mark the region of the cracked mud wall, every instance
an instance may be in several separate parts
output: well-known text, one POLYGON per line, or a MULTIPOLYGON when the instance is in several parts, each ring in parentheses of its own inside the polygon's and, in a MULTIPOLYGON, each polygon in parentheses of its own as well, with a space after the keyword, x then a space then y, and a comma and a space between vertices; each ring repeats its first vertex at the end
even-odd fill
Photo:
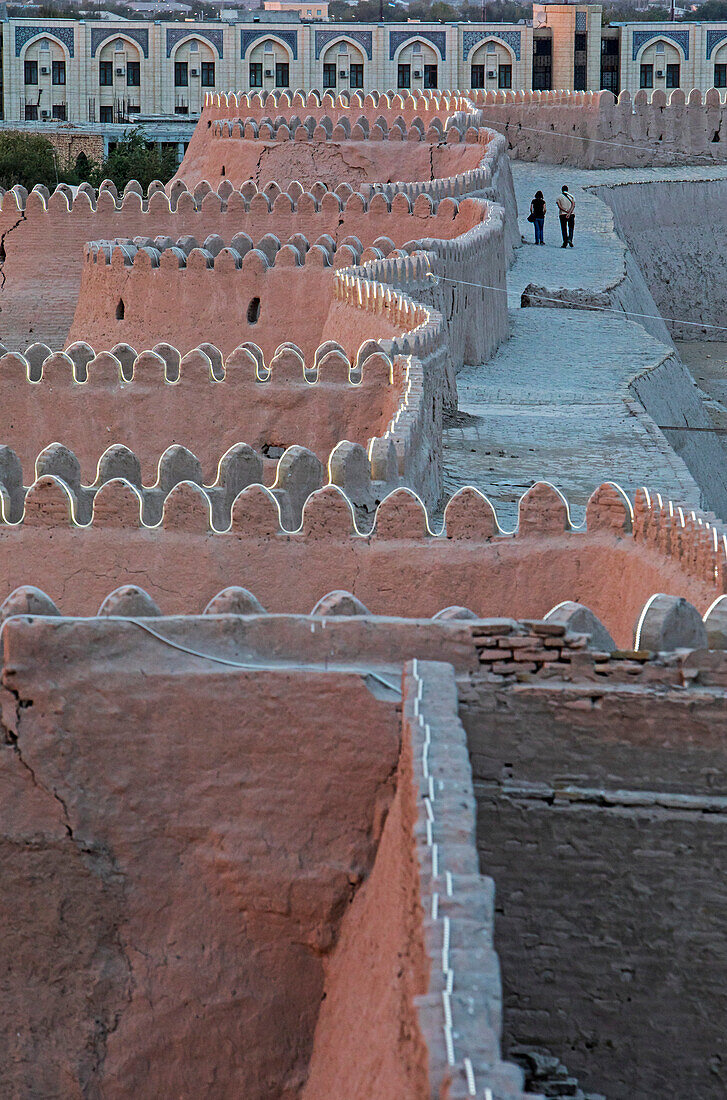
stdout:
POLYGON ((394 705, 374 698, 359 675, 225 672, 169 649, 122 623, 25 621, 6 626, 3 707, 6 745, 0 750, 2 890, 6 912, 1 965, 0 1047, 4 1050, 3 1086, 11 1095, 114 1097, 205 1096, 277 1099, 297 1097, 304 1082, 323 985, 323 960, 335 944, 339 922, 370 867, 391 796, 400 729, 394 705))
POLYGON ((478 145, 396 141, 292 141, 276 142, 216 137, 199 131, 199 142, 191 142, 176 177, 192 188, 203 179, 215 189, 224 178, 237 187, 251 179, 261 188, 273 180, 284 190, 295 180, 307 189, 320 180, 332 191, 343 181, 355 188, 374 182, 413 181, 452 176, 476 168, 482 158, 483 148, 478 145))

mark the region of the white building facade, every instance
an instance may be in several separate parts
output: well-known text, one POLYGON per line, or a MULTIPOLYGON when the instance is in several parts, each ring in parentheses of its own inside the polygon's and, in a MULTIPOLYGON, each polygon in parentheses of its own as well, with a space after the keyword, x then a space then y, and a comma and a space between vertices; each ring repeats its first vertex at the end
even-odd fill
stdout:
POLYGON ((589 4, 534 5, 531 24, 466 23, 342 24, 288 21, 227 23, 8 19, 2 23, 2 114, 5 121, 105 124, 132 122, 136 116, 194 117, 200 113, 205 93, 216 90, 267 91, 285 88, 336 92, 473 88, 510 91, 523 89, 622 90, 720 88, 727 94, 727 23, 639 23, 601 27, 601 5, 589 4))

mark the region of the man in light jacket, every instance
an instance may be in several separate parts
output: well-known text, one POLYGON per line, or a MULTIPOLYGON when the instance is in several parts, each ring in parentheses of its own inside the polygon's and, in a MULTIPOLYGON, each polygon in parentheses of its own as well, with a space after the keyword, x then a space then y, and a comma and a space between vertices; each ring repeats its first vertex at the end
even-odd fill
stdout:
POLYGON ((567 185, 563 185, 561 194, 557 199, 558 208, 563 241, 561 248, 573 247, 573 237, 575 218, 575 201, 569 191, 567 185))

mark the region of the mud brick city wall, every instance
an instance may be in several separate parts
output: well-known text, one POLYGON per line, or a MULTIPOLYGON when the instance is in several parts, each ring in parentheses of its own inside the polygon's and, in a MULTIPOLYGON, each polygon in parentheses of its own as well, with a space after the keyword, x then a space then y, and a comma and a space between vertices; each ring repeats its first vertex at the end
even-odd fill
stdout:
POLYGON ((216 1079, 252 1100, 301 1095, 324 985, 325 962, 345 910, 372 866, 383 820, 391 801, 401 732, 396 702, 375 697, 360 674, 229 670, 193 659, 149 637, 131 623, 27 620, 6 626, 1 698, 4 734, 0 755, 3 943, 0 949, 0 1041, 5 1052, 4 1089, 7 1094, 49 1096, 101 1093, 110 1097, 208 1095, 216 1079))
POLYGON ((460 685, 460 713, 468 734, 478 809, 478 846, 481 870, 497 881, 496 942, 504 976, 506 1044, 540 1044, 566 1063, 583 1085, 616 1100, 652 1100, 656 1096, 722 1097, 725 1093, 724 1030, 720 1007, 727 962, 727 902, 723 886, 727 865, 727 659, 720 653, 678 653, 659 661, 586 652, 584 638, 564 638, 554 624, 511 625, 491 623, 477 640, 482 670, 460 685))

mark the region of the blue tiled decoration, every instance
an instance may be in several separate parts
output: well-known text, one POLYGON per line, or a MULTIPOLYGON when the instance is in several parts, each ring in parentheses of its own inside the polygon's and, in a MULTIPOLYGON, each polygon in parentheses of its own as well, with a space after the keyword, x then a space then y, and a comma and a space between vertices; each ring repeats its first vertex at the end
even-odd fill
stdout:
POLYGON ((298 44, 297 31, 281 29, 276 28, 273 32, 269 29, 242 30, 241 35, 241 57, 243 59, 249 46, 259 39, 273 37, 283 41, 290 46, 294 60, 298 59, 298 44))
POLYGON ((219 57, 223 59, 223 43, 224 33, 222 29, 201 30, 183 26, 166 29, 166 56, 169 58, 175 45, 181 40, 188 37, 200 38, 209 42, 217 51, 219 57))
POLYGON ((727 31, 714 29, 707 29, 706 54, 706 59, 709 60, 714 50, 723 40, 727 38, 727 31))
POLYGON ((342 37, 354 40, 363 48, 368 59, 372 61, 372 31, 352 30, 315 30, 315 59, 319 60, 322 50, 332 41, 342 37))
POLYGON ((442 31, 390 31, 389 36, 389 59, 392 61, 398 48, 406 42, 411 40, 422 39, 429 41, 439 50, 442 60, 446 60, 446 32, 442 31))
POLYGON ((109 39, 123 35, 137 42, 142 50, 144 58, 149 58, 149 29, 120 27, 109 28, 106 24, 100 27, 91 27, 91 56, 95 56, 100 46, 109 39))
POLYGON ((665 38, 671 40, 683 49, 685 60, 689 60, 689 30, 652 30, 636 31, 632 32, 632 60, 636 60, 639 50, 650 41, 656 38, 665 38))
POLYGON ((587 12, 577 11, 575 17, 575 32, 587 32, 587 12))
POLYGON ((24 26, 15 26, 15 56, 20 57, 23 48, 27 42, 39 35, 43 35, 57 40, 67 47, 70 57, 75 57, 75 36, 73 27, 24 26))
POLYGON ((463 60, 467 60, 469 54, 473 48, 486 39, 493 39, 498 40, 511 47, 514 52, 516 60, 521 60, 521 31, 500 31, 496 32, 486 31, 464 31, 463 36, 463 60))

